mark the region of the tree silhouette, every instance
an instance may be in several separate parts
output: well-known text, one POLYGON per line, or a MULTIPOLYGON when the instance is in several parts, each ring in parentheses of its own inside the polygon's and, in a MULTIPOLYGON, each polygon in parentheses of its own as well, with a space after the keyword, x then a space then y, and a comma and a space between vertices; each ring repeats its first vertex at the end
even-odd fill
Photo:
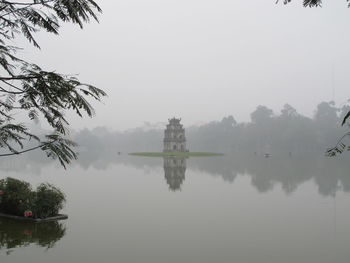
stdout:
MULTIPOLYGON (((303 5, 306 7, 320 7, 322 6, 322 2, 324 1, 320 0, 303 0, 303 5)), ((286 4, 287 4, 293 1, 294 0, 283 0, 283 3, 286 4)), ((350 1, 348 0, 345 1, 348 2, 348 6, 350 7, 350 3, 349 3, 350 1)), ((276 1, 279 2, 279 0, 276 1)))
POLYGON ((34 37, 34 33, 41 31, 58 35, 62 21, 77 24, 81 29, 85 23, 91 20, 98 21, 97 14, 101 12, 100 7, 92 0, 72 0, 68 1, 58 0, 34 0, 20 2, 16 1, 1 1, 0 6, 0 141, 0 148, 8 149, 8 153, 2 154, 0 156, 14 155, 40 148, 46 152, 47 156, 59 160, 63 166, 78 157, 73 149, 75 143, 67 138, 69 123, 65 116, 66 111, 72 111, 82 118, 85 114, 90 117, 94 115, 94 110, 87 98, 91 98, 99 101, 107 93, 91 85, 80 82, 77 78, 46 70, 35 64, 25 61, 17 55, 20 49, 13 44, 18 37, 24 37, 37 48, 41 47, 34 37), (51 128, 51 132, 42 136, 32 133, 26 125, 17 121, 16 116, 27 116, 30 122, 44 119, 51 128), (30 140, 38 142, 36 146, 25 149, 24 144, 30 140))

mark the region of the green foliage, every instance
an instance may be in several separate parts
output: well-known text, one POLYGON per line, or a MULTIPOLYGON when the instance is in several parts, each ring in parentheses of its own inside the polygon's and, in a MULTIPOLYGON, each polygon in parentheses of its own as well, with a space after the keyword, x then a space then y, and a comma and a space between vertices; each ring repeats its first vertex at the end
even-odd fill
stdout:
POLYGON ((0 189, 3 193, 0 198, 1 198, 0 207, 0 212, 19 216, 23 216, 24 211, 30 209, 33 204, 33 196, 34 198, 33 192, 29 183, 12 178, 8 178, 0 180, 0 189))
POLYGON ((25 211, 33 211, 33 218, 45 218, 57 215, 63 207, 65 200, 64 194, 57 188, 51 184, 45 183, 40 184, 34 192, 29 183, 9 177, 4 179, 0 180, 0 189, 1 193, 0 198, 0 213, 4 213, 19 216, 23 216, 25 211))
POLYGON ((37 188, 36 192, 34 205, 35 205, 34 211, 35 216, 41 218, 45 218, 57 215, 62 208, 65 201, 65 197, 64 195, 59 189, 52 185, 47 183, 41 183, 37 188))
POLYGON ((63 166, 78 157, 72 148, 76 145, 66 138, 69 123, 65 116, 67 110, 75 112, 78 116, 83 117, 84 113, 91 118, 94 114, 94 110, 87 98, 99 101, 107 94, 103 91, 91 85, 80 82, 77 78, 45 70, 35 64, 25 61, 16 55, 20 47, 12 46, 17 36, 23 36, 36 47, 40 48, 39 44, 34 37, 34 33, 43 30, 49 33, 59 34, 60 22, 69 22, 77 24, 82 28, 84 23, 88 22, 92 19, 98 21, 97 14, 102 11, 93 0, 72 0, 68 1, 56 0, 35 0, 23 2, 15 2, 1 1, 0 6, 0 71, 6 74, 0 74, 0 148, 7 148, 10 152, 1 156, 18 154, 39 148, 46 152, 47 156, 59 160, 63 166), (31 133, 29 129, 23 124, 16 122, 15 114, 24 113, 30 121, 44 120, 52 127, 52 134, 40 137, 36 134, 31 133), (23 142, 31 140, 37 141, 38 145, 30 149, 23 150, 24 146, 23 142))

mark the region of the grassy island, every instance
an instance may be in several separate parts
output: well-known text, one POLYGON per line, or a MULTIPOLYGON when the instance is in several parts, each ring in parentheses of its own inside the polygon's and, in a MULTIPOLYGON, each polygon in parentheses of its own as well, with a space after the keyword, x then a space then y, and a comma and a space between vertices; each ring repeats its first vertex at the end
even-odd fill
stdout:
POLYGON ((225 155, 221 153, 205 152, 136 152, 132 153, 129 153, 129 155, 137 156, 152 157, 185 157, 183 158, 190 157, 208 157, 217 156, 221 156, 225 155))

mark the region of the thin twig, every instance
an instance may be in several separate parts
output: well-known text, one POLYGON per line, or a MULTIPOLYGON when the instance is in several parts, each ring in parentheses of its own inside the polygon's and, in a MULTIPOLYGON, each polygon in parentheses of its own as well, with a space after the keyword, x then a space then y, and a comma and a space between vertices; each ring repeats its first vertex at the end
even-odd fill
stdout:
POLYGON ((33 79, 37 79, 41 77, 42 76, 16 76, 12 77, 0 77, 1 82, 2 81, 6 80, 4 81, 9 80, 20 80, 33 79))
POLYGON ((25 91, 8 82, 5 80, 3 80, 1 81, 8 85, 14 88, 15 89, 16 89, 22 92, 26 92, 25 91))
POLYGON ((24 153, 41 148, 47 145, 54 143, 54 142, 58 140, 54 140, 54 141, 46 143, 43 144, 38 146, 34 147, 21 151, 13 153, 1 154, 0 153, 0 157, 10 156, 17 155, 24 153))

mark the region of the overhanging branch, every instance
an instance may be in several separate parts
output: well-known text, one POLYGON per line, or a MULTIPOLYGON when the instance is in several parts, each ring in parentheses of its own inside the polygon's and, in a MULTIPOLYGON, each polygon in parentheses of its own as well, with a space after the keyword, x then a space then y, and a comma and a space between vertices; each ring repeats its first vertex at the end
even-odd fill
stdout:
POLYGON ((55 140, 50 142, 44 143, 41 145, 30 148, 25 150, 12 153, 0 154, 0 157, 10 156, 17 155, 31 151, 41 148, 47 145, 49 145, 57 141, 58 140, 55 140))
POLYGON ((41 77, 42 76, 16 76, 12 77, 0 77, 1 82, 2 81, 13 80, 20 80, 33 79, 37 79, 41 77))

